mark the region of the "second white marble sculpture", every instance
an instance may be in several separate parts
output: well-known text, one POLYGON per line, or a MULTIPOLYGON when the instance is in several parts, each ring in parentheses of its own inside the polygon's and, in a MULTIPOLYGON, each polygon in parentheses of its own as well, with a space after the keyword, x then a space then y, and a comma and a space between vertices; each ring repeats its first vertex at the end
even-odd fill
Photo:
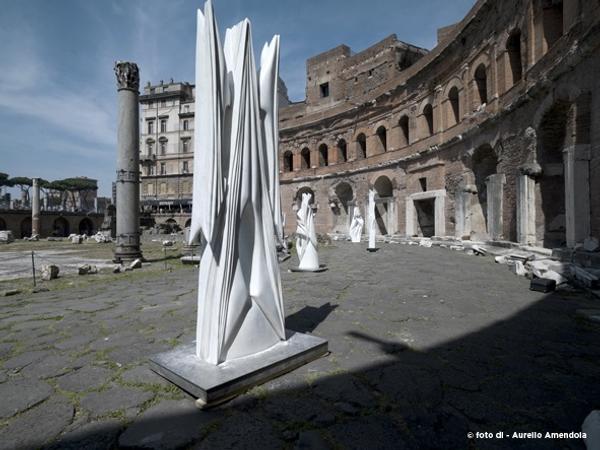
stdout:
POLYGON ((375 237, 376 239, 376 228, 375 205, 375 192, 372 188, 369 192, 368 217, 367 215, 369 230, 369 240, 368 249, 376 249, 375 237))
POLYGON ((193 204, 190 241, 202 235, 207 244, 200 262, 197 317, 196 354, 201 360, 215 365, 233 359, 254 354, 269 348, 285 339, 283 302, 275 239, 282 235, 282 230, 277 173, 277 81, 279 49, 279 37, 275 36, 261 51, 261 72, 256 72, 250 26, 247 19, 227 30, 223 47, 210 1, 205 4, 204 13, 198 9, 196 55, 196 97, 203 100, 196 105, 193 204))
POLYGON ((296 247, 299 260, 299 264, 298 269, 304 271, 316 271, 320 269, 317 248, 317 239, 314 224, 314 213, 310 205, 311 193, 303 193, 301 205, 297 212, 297 233, 296 247))
POLYGON ((350 238, 353 243, 360 243, 361 241, 362 232, 364 224, 364 220, 361 214, 359 206, 355 206, 352 219, 350 226, 349 231, 350 238))

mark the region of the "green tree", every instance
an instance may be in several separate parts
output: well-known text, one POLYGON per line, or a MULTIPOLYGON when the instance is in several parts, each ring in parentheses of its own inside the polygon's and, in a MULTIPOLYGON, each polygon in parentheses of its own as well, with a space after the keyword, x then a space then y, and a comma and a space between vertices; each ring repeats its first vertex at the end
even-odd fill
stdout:
POLYGON ((80 178, 69 178, 57 181, 62 188, 70 194, 73 206, 77 208, 77 196, 85 203, 90 192, 97 191, 98 188, 97 181, 87 178, 82 177, 80 178))
POLYGON ((26 204, 29 204, 29 190, 32 185, 32 179, 27 177, 13 177, 8 180, 11 186, 16 186, 20 188, 22 194, 22 198, 23 198, 26 204))

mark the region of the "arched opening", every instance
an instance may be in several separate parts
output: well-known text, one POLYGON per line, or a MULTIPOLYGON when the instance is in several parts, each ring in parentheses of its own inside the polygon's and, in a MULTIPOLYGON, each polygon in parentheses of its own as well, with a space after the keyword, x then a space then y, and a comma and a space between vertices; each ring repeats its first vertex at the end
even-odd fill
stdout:
POLYGON ((318 149, 319 161, 319 167, 323 167, 328 166, 329 162, 328 157, 328 148, 326 144, 321 144, 318 149))
POLYGON ((405 115, 400 118, 399 122, 400 134, 400 146, 403 147, 408 146, 410 143, 409 118, 405 115))
POLYGON ((450 89, 448 96, 448 126, 450 127, 455 125, 460 122, 460 111, 459 92, 458 88, 455 86, 450 89))
POLYGON ((488 232, 489 229, 487 180, 489 176, 497 173, 498 160, 496 154, 490 145, 486 144, 476 149, 472 158, 472 167, 477 195, 475 200, 471 206, 471 231, 476 239, 484 239, 489 237, 488 232))
POLYGON ((79 224, 79 233, 80 235, 84 234, 90 236, 94 234, 94 225, 92 221, 88 218, 86 217, 81 220, 79 224))
POLYGON ((423 137, 428 137, 433 135, 434 131, 433 112, 433 108, 431 104, 427 104, 423 109, 422 120, 422 129, 423 137))
POLYGON ((386 176, 379 176, 374 184, 374 188, 377 195, 375 209, 375 217, 379 234, 384 235, 390 234, 392 226, 392 216, 394 212, 393 203, 393 185, 390 179, 386 176))
POLYGON ((52 234, 53 236, 62 237, 68 237, 70 233, 70 226, 68 221, 64 217, 60 217, 54 220, 52 230, 53 228, 52 234))
POLYGON ((286 172, 292 172, 293 170, 293 155, 291 151, 286 151, 283 156, 283 171, 286 172))
POLYGON ((31 217, 26 217, 26 218, 22 220, 20 227, 20 237, 22 238, 29 237, 31 236, 32 228, 32 221, 31 217))
POLYGON ((334 232, 346 233, 348 231, 350 223, 350 218, 351 206, 353 206, 353 201, 354 195, 353 190, 350 184, 345 182, 341 182, 336 186, 334 190, 337 201, 335 205, 332 207, 332 211, 335 217, 335 221, 334 232))
POLYGON ((544 45, 546 52, 562 36, 564 31, 563 26, 563 0, 543 0, 542 5, 543 35, 545 46, 544 45))
POLYGON ((356 141, 356 159, 360 160, 361 159, 365 159, 367 156, 367 149, 366 136, 363 134, 365 133, 361 133, 357 136, 356 141))
POLYGON ((301 150, 301 169, 307 169, 311 167, 310 160, 310 150, 306 147, 301 150))
POLYGON ((511 33, 507 41, 506 49, 508 57, 508 62, 510 70, 508 74, 511 82, 507 87, 510 87, 518 82, 522 79, 522 67, 521 44, 521 32, 517 29, 511 33))
POLYGON ((538 134, 537 158, 542 170, 541 176, 537 179, 536 194, 536 240, 543 246, 549 248, 560 247, 566 245, 566 210, 564 166, 563 151, 566 145, 567 135, 567 127, 570 111, 570 104, 566 102, 556 103, 543 117, 538 134))
POLYGON ((1 218, 0 219, 0 231, 2 231, 7 230, 7 226, 5 221, 1 218))
POLYGON ((166 229, 165 231, 168 233, 173 233, 181 231, 181 229, 179 225, 175 219, 171 218, 170 218, 165 221, 166 229))
POLYGON ((475 90, 476 107, 479 107, 480 105, 487 104, 488 100, 487 75, 487 70, 484 64, 480 64, 477 68, 474 74, 475 90))
POLYGON ((337 144, 338 154, 338 162, 343 163, 343 162, 347 162, 348 158, 347 153, 347 145, 345 140, 344 139, 340 139, 337 144))
POLYGON ((385 127, 381 126, 376 129, 376 134, 378 138, 379 149, 379 153, 383 153, 387 151, 387 131, 385 127))

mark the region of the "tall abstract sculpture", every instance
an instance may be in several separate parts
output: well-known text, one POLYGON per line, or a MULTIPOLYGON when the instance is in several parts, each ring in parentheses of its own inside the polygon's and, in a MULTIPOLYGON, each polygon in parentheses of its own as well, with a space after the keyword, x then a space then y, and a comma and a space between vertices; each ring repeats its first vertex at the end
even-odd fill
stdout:
POLYGON ((279 190, 277 149, 278 145, 277 90, 280 36, 276 36, 262 48, 260 72, 255 67, 250 26, 248 18, 227 30, 222 47, 212 5, 209 0, 197 16, 196 66, 196 95, 203 100, 196 105, 193 204, 189 242, 201 240, 206 243, 199 270, 196 342, 152 358, 150 367, 184 389, 197 395, 201 406, 222 401, 238 391, 293 368, 325 353, 327 349, 327 341, 285 330, 282 289, 276 247, 284 235, 279 190))
POLYGON ((299 260, 298 270, 303 271, 316 271, 320 269, 317 248, 317 239, 314 224, 314 213, 310 205, 311 193, 303 193, 301 205, 297 213, 297 233, 296 247, 299 260))
POLYGON ((369 192, 368 214, 367 218, 369 230, 369 241, 367 250, 372 251, 377 251, 375 237, 376 239, 376 228, 375 205, 375 191, 371 188, 369 192))
POLYGON ((350 238, 353 243, 360 243, 361 241, 362 232, 364 224, 364 220, 361 214, 359 206, 354 207, 353 217, 350 225, 349 232, 350 238))

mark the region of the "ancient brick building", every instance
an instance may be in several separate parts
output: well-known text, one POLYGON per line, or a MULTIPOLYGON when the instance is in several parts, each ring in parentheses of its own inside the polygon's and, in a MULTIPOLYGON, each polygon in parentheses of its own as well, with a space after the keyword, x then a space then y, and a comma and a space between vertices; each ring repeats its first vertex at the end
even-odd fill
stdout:
POLYGON ((369 188, 376 189, 378 230, 382 235, 443 236, 488 240, 506 240, 548 247, 573 246, 589 236, 600 236, 600 3, 597 0, 479 0, 461 22, 439 31, 437 46, 429 52, 398 41, 394 35, 355 55, 343 45, 307 60, 306 100, 280 109, 280 153, 282 197, 288 232, 294 232, 296 211, 302 191, 313 192, 317 232, 347 232, 353 205, 359 205, 364 214, 369 188))

